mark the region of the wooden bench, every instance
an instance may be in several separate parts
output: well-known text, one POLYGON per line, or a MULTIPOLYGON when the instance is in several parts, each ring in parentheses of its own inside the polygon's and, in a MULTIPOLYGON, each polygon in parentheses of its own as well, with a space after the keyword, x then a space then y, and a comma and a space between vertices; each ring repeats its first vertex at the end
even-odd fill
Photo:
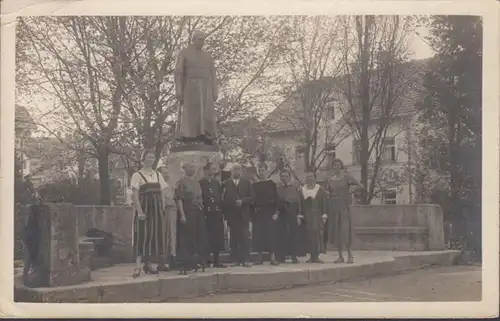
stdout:
POLYGON ((406 226, 402 227, 396 226, 362 226, 364 227, 354 226, 353 245, 353 249, 358 250, 404 250, 408 251, 417 250, 429 250, 428 240, 429 230, 427 227, 419 226, 406 226))

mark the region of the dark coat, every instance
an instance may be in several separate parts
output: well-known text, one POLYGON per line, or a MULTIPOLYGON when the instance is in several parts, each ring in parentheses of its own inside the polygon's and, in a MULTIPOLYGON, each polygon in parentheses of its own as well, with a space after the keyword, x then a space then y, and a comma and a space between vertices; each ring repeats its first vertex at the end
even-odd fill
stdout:
POLYGON ((202 193, 204 212, 206 219, 207 230, 210 243, 210 251, 215 252, 221 252, 224 248, 224 227, 222 209, 222 188, 219 182, 215 178, 210 181, 204 177, 200 182, 202 193))
POLYGON ((238 186, 235 185, 233 179, 231 178, 224 181, 222 185, 223 205, 223 209, 224 215, 228 222, 229 223, 236 221, 248 222, 252 219, 253 213, 253 205, 254 195, 252 185, 248 179, 240 178, 238 186), (242 207, 237 207, 236 202, 238 200, 242 200, 242 207))

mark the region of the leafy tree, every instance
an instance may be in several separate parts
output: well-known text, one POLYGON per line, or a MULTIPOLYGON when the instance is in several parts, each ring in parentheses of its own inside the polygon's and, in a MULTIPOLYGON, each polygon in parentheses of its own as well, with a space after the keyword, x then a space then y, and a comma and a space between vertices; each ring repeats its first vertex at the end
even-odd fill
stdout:
POLYGON ((342 136, 344 127, 335 127, 332 119, 336 95, 335 80, 339 75, 339 46, 340 26, 338 18, 326 17, 313 17, 297 16, 290 19, 290 42, 282 58, 286 76, 282 80, 282 94, 283 100, 276 109, 265 121, 270 131, 281 130, 281 123, 296 134, 295 138, 300 142, 299 153, 304 155, 304 166, 306 171, 316 172, 327 158, 329 148, 339 143, 346 135, 342 136))
POLYGON ((355 140, 353 151, 361 168, 361 183, 368 189, 361 194, 361 201, 367 205, 375 195, 377 184, 382 167, 382 156, 384 149, 384 141, 388 136, 389 128, 397 119, 400 108, 404 103, 404 98, 415 89, 418 77, 419 70, 418 66, 408 64, 409 52, 408 39, 415 26, 415 18, 405 16, 360 16, 344 16, 342 23, 341 67, 343 76, 340 87, 339 108, 342 115, 342 121, 347 124, 355 140))
POLYGON ((52 98, 55 106, 50 122, 60 127, 51 131, 60 137, 60 133, 77 132, 79 136, 92 145, 92 153, 98 160, 101 189, 101 204, 110 204, 109 156, 112 151, 111 142, 116 132, 123 102, 128 90, 125 83, 130 64, 129 53, 140 36, 134 28, 134 24, 126 17, 94 17, 39 17, 19 18, 18 23, 19 33, 28 43, 22 62, 28 64, 32 75, 31 85, 41 94, 52 98))
POLYGON ((465 235, 464 216, 464 207, 470 214, 475 213, 475 220, 480 220, 481 208, 481 176, 482 128, 482 18, 475 16, 432 16, 429 21, 430 34, 427 39, 436 54, 426 75, 424 81, 425 92, 422 100, 418 105, 422 121, 442 138, 442 143, 446 150, 446 171, 449 177, 450 211, 453 215, 453 219, 461 234, 465 235))

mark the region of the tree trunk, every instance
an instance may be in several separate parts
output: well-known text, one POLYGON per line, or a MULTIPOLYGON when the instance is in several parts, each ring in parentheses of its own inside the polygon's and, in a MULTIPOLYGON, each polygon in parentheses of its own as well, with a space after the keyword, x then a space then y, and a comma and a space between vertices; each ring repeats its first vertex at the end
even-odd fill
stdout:
POLYGON ((362 201, 363 205, 368 205, 369 202, 367 189, 368 187, 368 173, 369 151, 369 139, 368 131, 371 117, 370 102, 370 72, 369 68, 370 52, 369 26, 372 22, 373 16, 366 16, 361 34, 362 38, 360 42, 360 52, 361 66, 360 75, 361 111, 361 130, 360 134, 361 144, 360 158, 361 172, 361 182, 365 188, 362 190, 362 201))
POLYGON ((98 155, 98 162, 100 185, 100 195, 101 205, 110 205, 111 203, 110 183, 109 170, 109 150, 107 145, 102 144, 97 147, 98 155))
POLYGON ((79 152, 78 150, 78 164, 77 183, 78 193, 81 198, 84 194, 84 190, 85 170, 85 155, 84 151, 80 150, 79 152))

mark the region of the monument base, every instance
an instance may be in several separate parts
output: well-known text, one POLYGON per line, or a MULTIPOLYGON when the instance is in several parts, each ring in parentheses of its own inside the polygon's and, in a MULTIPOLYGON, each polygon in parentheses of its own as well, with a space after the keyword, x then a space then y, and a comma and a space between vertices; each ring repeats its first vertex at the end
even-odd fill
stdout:
POLYGON ((198 148, 201 147, 197 145, 195 146, 184 146, 172 149, 167 157, 167 167, 170 180, 175 184, 183 175, 182 165, 186 163, 190 163, 194 165, 196 169, 195 178, 200 180, 203 176, 203 167, 207 162, 211 162, 217 164, 221 161, 220 153, 219 153, 215 146, 207 146, 203 148, 198 148))

